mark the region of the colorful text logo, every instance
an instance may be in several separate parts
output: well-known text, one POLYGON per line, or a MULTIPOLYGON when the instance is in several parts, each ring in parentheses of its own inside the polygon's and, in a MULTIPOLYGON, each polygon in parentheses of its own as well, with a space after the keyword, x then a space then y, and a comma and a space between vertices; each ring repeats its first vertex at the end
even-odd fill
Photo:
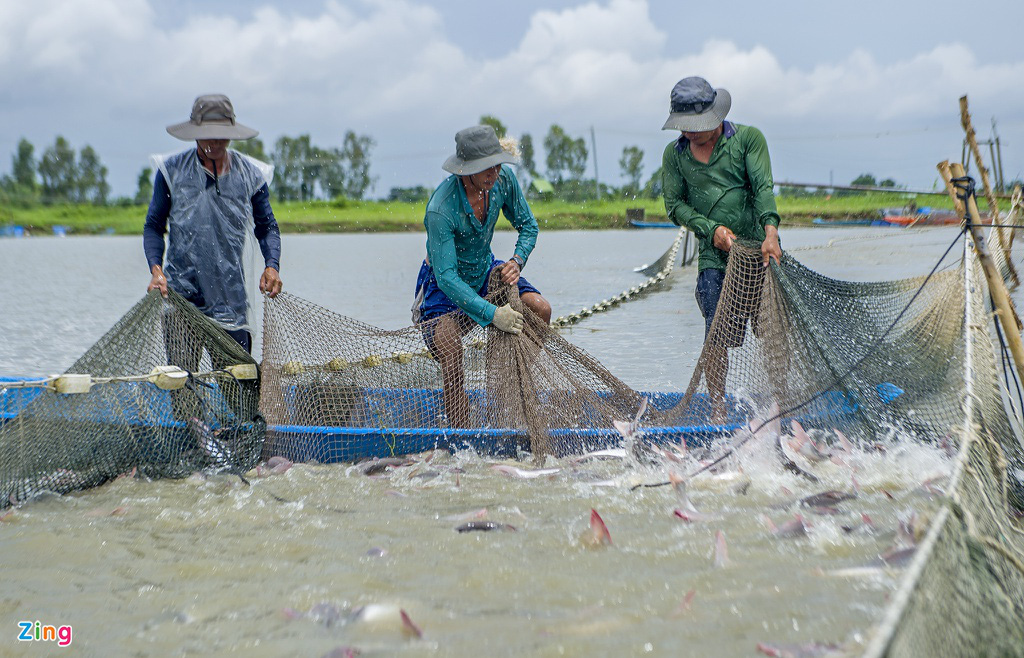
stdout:
POLYGON ((17 623, 21 630, 18 636, 18 640, 23 641, 52 641, 56 642, 58 646, 63 647, 69 646, 72 642, 72 625, 64 625, 57 627, 50 625, 43 625, 39 620, 33 621, 21 621, 17 623))

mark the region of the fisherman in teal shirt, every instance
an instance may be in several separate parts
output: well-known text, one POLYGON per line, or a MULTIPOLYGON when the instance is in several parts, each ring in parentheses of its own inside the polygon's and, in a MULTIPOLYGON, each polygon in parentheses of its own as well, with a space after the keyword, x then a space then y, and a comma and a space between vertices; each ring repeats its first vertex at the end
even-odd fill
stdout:
POLYGON ((452 174, 437 187, 428 202, 424 220, 427 236, 427 257, 422 264, 417 281, 417 294, 413 309, 414 321, 420 324, 427 346, 441 365, 447 422, 450 427, 468 427, 469 407, 465 388, 461 338, 472 328, 472 322, 483 326, 492 325, 502 331, 518 335, 523 329, 524 317, 507 304, 499 307, 486 301, 490 272, 499 267, 502 283, 517 285, 522 303, 546 323, 550 322, 551 306, 537 289, 520 275, 535 245, 539 229, 512 169, 506 165, 515 162, 514 156, 503 149, 492 126, 475 126, 458 132, 455 137, 457 153, 446 160, 442 168, 452 174), (494 228, 502 212, 519 234, 513 256, 506 262, 497 260, 490 249, 494 228))
MULTIPOLYGON (((670 115, 662 129, 681 131, 681 136, 666 147, 663 157, 663 188, 667 215, 675 224, 689 228, 698 240, 698 279, 695 293, 700 310, 705 319, 705 341, 709 334, 722 290, 729 250, 738 238, 760 242, 764 266, 773 260, 778 264, 782 255, 778 234, 779 217, 773 191, 774 185, 766 139, 757 128, 724 121, 731 106, 731 96, 726 89, 715 89, 702 77, 687 77, 675 84, 670 96, 670 115)), ((736 329, 729 335, 723 335, 721 344, 711 346, 704 366, 707 383, 715 405, 715 420, 724 416, 724 392, 728 361, 727 348, 743 345, 746 317, 728 324, 736 329)))

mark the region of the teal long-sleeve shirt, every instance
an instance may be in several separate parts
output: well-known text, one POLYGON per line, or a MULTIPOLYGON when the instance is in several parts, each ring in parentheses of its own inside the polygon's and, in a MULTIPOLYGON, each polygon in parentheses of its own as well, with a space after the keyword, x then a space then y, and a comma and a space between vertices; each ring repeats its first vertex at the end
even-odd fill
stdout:
POLYGON ((726 226, 740 238, 764 241, 766 224, 778 226, 780 220, 773 191, 774 185, 767 143, 762 133, 755 127, 723 122, 723 134, 716 144, 708 163, 700 163, 692 154, 684 137, 674 141, 665 148, 663 159, 663 189, 667 215, 675 224, 689 228, 699 240, 698 271, 710 268, 726 269, 727 253, 713 247, 713 235, 718 226, 726 226))
POLYGON ((480 296, 477 291, 482 287, 493 260, 491 242, 499 214, 503 213, 519 234, 514 253, 526 262, 534 248, 539 230, 538 224, 527 203, 517 179, 510 166, 502 165, 498 179, 490 192, 489 203, 486 219, 482 222, 475 217, 460 177, 456 175, 450 176, 437 187, 428 202, 424 220, 427 236, 427 255, 439 287, 455 304, 477 323, 485 326, 491 323, 496 307, 480 296))

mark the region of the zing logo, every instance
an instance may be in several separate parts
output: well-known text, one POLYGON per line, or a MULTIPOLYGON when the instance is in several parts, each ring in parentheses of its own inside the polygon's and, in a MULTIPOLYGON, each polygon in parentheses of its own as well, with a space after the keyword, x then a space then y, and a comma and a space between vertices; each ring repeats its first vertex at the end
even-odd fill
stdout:
POLYGON ((64 625, 57 627, 50 625, 42 625, 40 621, 21 621, 17 623, 21 630, 18 636, 18 641, 56 641, 58 646, 63 647, 69 646, 72 642, 72 625, 64 625))

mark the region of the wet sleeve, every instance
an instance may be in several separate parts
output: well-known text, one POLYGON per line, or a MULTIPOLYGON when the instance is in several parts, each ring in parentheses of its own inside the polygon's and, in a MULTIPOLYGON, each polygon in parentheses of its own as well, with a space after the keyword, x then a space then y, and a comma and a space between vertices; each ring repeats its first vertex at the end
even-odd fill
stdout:
POLYGON ((703 240, 710 239, 718 225, 694 209, 687 203, 688 187, 685 178, 680 168, 674 142, 667 146, 663 156, 662 181, 666 213, 669 219, 677 225, 686 227, 692 231, 698 239, 703 240))
POLYGON ((147 213, 143 231, 143 245, 150 271, 154 265, 163 265, 163 259, 165 248, 164 236, 167 228, 167 221, 172 205, 170 191, 162 172, 157 170, 154 181, 153 195, 147 213))
POLYGON ((523 259, 524 266, 536 244, 537 237, 539 233, 539 226, 527 202, 517 179, 509 167, 502 166, 503 177, 507 175, 505 182, 506 189, 503 213, 519 234, 514 253, 523 259))
POLYGON ((762 227, 770 224, 778 227, 780 221, 773 189, 774 185, 769 153, 766 141, 762 133, 757 128, 750 128, 748 132, 745 160, 748 177, 751 185, 755 212, 762 227))
POLYGON ((270 196, 268 184, 264 184, 251 198, 255 225, 254 232, 258 242, 265 261, 265 266, 280 271, 279 260, 280 262, 281 244, 280 231, 270 204, 270 196))
POLYGON ((428 258, 433 270, 439 287, 444 294, 471 318, 479 324, 485 326, 491 323, 496 306, 485 300, 471 287, 459 277, 455 244, 455 232, 451 220, 443 212, 427 211, 424 222, 427 234, 427 246, 428 258))

